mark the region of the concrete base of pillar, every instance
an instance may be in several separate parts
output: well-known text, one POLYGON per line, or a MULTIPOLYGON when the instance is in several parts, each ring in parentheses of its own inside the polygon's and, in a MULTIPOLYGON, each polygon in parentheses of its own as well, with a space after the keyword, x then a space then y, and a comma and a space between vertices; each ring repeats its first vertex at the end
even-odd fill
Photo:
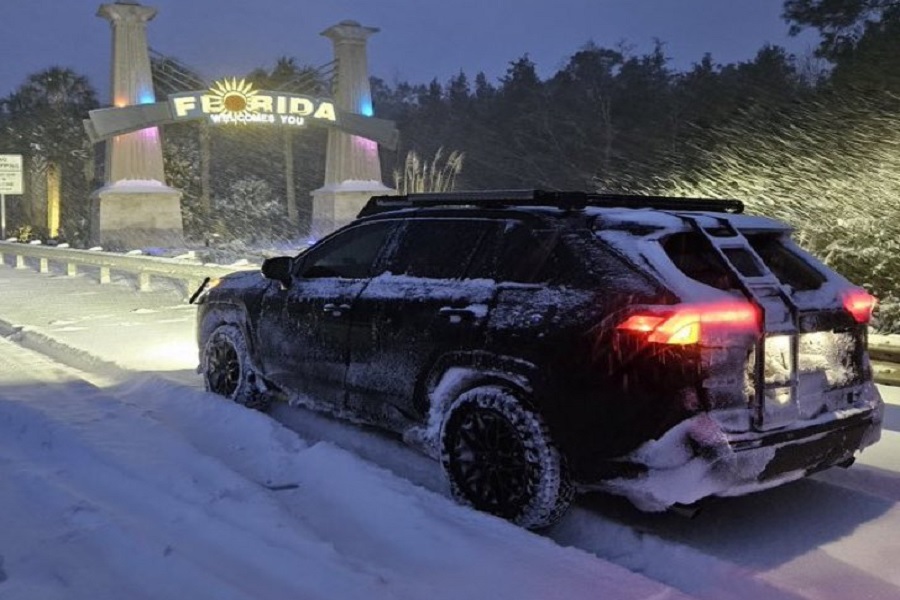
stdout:
POLYGON ((396 190, 387 187, 377 181, 345 181, 339 184, 327 185, 312 192, 313 201, 310 233, 310 237, 317 240, 356 219, 358 213, 362 209, 372 196, 385 195, 396 195, 396 190))
POLYGON ((99 245, 111 250, 128 250, 152 247, 184 247, 184 240, 181 207, 181 192, 157 182, 132 182, 125 181, 104 187, 92 194, 91 229, 92 244, 99 245))

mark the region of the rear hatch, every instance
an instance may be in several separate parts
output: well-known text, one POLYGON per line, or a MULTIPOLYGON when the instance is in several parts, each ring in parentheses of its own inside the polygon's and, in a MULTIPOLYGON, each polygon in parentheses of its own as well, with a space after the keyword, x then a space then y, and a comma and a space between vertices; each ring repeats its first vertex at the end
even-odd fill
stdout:
POLYGON ((867 323, 874 299, 801 249, 791 240, 789 228, 776 221, 754 216, 626 210, 603 211, 597 222, 597 235, 640 265, 644 265, 676 295, 683 306, 715 316, 708 324, 699 320, 697 341, 703 366, 702 393, 706 410, 710 410, 725 431, 736 433, 795 427, 825 416, 868 406, 864 383, 872 381, 866 348, 867 323), (755 314, 753 328, 746 328, 746 306, 755 314))

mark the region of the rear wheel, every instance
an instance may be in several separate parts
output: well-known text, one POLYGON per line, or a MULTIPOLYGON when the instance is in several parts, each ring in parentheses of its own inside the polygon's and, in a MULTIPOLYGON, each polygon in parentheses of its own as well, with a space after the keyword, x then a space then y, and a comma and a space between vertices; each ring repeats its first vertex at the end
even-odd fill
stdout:
POLYGON ((574 494, 562 457, 551 441, 549 433, 540 415, 524 406, 506 389, 495 387, 479 387, 464 393, 453 403, 443 424, 441 435, 441 460, 455 498, 461 502, 528 528, 539 528, 551 525, 565 513, 574 494))
POLYGON ((264 394, 259 391, 256 385, 256 375, 251 363, 245 339, 240 329, 236 325, 225 324, 216 328, 208 339, 204 348, 202 365, 205 387, 209 391, 225 397, 253 409, 264 410, 268 408, 268 402, 264 394))

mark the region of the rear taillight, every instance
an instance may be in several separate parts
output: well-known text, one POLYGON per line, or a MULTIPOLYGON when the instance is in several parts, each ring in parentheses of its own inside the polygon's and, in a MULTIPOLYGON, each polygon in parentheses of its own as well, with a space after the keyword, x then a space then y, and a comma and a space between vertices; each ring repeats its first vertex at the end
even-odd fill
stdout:
POLYGON ((843 296, 843 306, 853 317, 856 322, 861 324, 865 324, 869 322, 874 308, 877 301, 875 297, 869 294, 864 290, 856 288, 846 292, 843 296))
POLYGON ((686 345, 699 343, 704 329, 711 328, 718 330, 732 330, 743 333, 757 331, 759 326, 759 313, 755 306, 747 302, 733 301, 702 305, 677 305, 673 307, 660 307, 660 310, 649 310, 632 314, 616 328, 622 331, 645 335, 648 342, 677 345, 686 345))

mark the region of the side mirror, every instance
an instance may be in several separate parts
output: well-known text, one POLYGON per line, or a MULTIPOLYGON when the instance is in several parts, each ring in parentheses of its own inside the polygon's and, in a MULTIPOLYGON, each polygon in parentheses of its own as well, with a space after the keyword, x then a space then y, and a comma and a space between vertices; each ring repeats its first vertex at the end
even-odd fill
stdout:
POLYGON ((286 256, 267 258, 263 263, 261 269, 262 275, 268 279, 279 281, 285 288, 290 286, 292 279, 292 274, 293 258, 286 256))

